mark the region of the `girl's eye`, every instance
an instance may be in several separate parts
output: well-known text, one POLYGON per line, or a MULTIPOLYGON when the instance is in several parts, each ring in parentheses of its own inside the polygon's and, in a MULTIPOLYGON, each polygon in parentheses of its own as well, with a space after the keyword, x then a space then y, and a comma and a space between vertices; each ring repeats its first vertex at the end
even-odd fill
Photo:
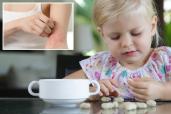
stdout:
POLYGON ((119 38, 119 36, 113 36, 115 37, 110 37, 111 40, 118 40, 119 38))
POLYGON ((138 33, 131 33, 132 36, 137 36, 141 35, 141 32, 136 32, 138 33))

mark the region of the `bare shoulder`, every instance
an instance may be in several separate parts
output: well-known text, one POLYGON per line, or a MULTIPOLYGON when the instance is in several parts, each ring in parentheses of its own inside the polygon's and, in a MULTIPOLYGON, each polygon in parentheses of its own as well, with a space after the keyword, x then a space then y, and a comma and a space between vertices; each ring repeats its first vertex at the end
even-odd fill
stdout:
POLYGON ((79 70, 64 77, 67 79, 87 79, 86 75, 82 69, 80 70, 79 70))

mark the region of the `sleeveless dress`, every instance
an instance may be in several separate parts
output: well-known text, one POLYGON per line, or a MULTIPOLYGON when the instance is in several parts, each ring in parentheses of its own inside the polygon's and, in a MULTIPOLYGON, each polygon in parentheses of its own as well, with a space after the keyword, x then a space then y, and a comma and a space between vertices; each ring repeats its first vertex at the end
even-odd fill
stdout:
MULTIPOLYGON (((43 37, 33 34, 22 31, 16 31, 16 32, 8 36, 8 38, 4 38, 3 43, 4 44, 3 47, 4 50, 27 50, 40 49, 44 49, 44 46, 47 40, 47 37, 43 37)), ((41 4, 40 3, 36 3, 35 7, 32 10, 24 12, 20 12, 10 11, 4 10, 4 6, 3 9, 3 24, 10 22, 14 20, 30 16, 34 15, 40 12, 42 12, 41 8, 41 4)))

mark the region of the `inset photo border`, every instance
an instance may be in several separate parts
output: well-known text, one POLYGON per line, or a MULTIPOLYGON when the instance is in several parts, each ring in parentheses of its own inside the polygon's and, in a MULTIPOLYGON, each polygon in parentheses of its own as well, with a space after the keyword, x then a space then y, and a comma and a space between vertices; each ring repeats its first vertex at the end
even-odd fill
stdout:
POLYGON ((3 27, 2 44, 2 50, 73 50, 74 48, 74 2, 3 2, 2 5, 2 23, 3 27))

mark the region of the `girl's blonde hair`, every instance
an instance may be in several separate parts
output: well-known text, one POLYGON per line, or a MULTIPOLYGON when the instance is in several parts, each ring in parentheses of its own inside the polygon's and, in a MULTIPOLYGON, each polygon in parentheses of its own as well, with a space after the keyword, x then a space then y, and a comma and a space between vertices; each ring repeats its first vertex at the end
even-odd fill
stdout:
MULTIPOLYGON (((147 19, 152 19, 153 16, 157 16, 157 12, 154 1, 152 0, 95 0, 94 4, 93 13, 93 19, 97 27, 102 27, 103 24, 109 20, 122 14, 122 15, 125 14, 130 11, 138 11, 140 10, 145 11, 145 12, 147 19)), ((159 33, 157 29, 153 39, 153 43, 155 40, 155 46, 158 46, 160 37, 159 34, 159 33)))

